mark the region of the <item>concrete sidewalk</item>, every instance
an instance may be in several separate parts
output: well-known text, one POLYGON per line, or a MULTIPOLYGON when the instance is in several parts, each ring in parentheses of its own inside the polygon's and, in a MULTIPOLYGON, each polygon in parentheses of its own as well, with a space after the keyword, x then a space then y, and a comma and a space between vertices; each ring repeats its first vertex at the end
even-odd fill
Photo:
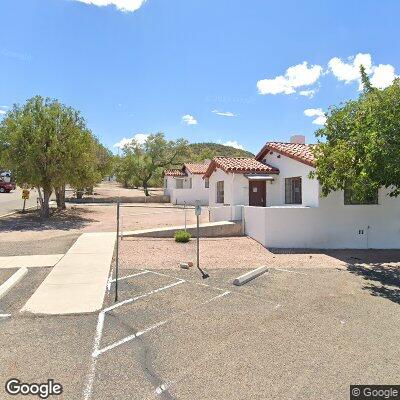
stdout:
POLYGON ((50 255, 36 255, 16 256, 0 257, 0 268, 20 268, 24 267, 28 268, 39 267, 52 267, 60 261, 64 254, 54 254, 50 255))
POLYGON ((105 292, 116 239, 115 233, 87 233, 81 235, 71 248, 49 274, 25 305, 21 311, 39 314, 76 314, 94 312, 101 309, 105 292))

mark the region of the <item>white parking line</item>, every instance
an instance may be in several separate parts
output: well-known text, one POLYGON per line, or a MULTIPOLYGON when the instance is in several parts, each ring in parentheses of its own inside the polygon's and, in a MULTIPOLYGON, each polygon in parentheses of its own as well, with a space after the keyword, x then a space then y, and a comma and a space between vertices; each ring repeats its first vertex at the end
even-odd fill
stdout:
POLYGON ((284 272, 295 273, 303 275, 309 275, 307 274, 302 272, 291 270, 284 269, 280 268, 271 268, 274 269, 278 271, 284 272))
MULTIPOLYGON (((224 292, 226 289, 221 288, 207 284, 202 282, 198 282, 190 280, 186 280, 187 283, 189 283, 193 284, 207 287, 224 292)), ((181 279, 171 275, 153 271, 151 270, 147 271, 153 274, 154 274, 171 278, 176 279, 181 279)))
MULTIPOLYGON (((119 281, 129 278, 138 276, 149 273, 151 271, 145 270, 144 270, 137 273, 121 277, 118 278, 118 282, 119 281)), ((116 279, 111 279, 110 281, 111 283, 116 282, 116 279)))
POLYGON ((194 309, 201 306, 205 305, 209 303, 225 296, 232 292, 227 291, 214 297, 206 301, 196 305, 185 311, 178 313, 167 319, 159 322, 145 329, 134 334, 128 336, 103 348, 93 352, 92 355, 95 358, 104 353, 115 348, 132 340, 141 336, 146 333, 151 331, 154 329, 166 324, 179 317, 188 313, 194 309))
POLYGON ((142 295, 122 301, 102 310, 104 313, 112 310, 123 305, 128 304, 134 301, 147 297, 151 295, 170 288, 183 283, 186 281, 182 279, 180 281, 158 288, 142 295))
MULTIPOLYGON (((93 346, 91 367, 89 373, 86 386, 85 386, 83 394, 84 394, 84 400, 88 400, 91 398, 96 371, 97 359, 98 354, 100 350, 100 345, 104 327, 104 321, 106 312, 110 311, 122 305, 127 304, 140 299, 156 293, 186 282, 182 279, 169 285, 162 287, 156 289, 137 297, 126 300, 104 309, 99 313, 96 330, 96 333, 93 346)), ((145 330, 142 332, 138 332, 136 335, 144 333, 149 330, 145 330)), ((160 326, 160 323, 155 325, 160 326)), ((151 329, 157 326, 152 326, 151 329)))
POLYGON ((0 298, 7 294, 8 291, 15 285, 28 273, 28 269, 25 267, 21 267, 23 268, 20 268, 0 286, 0 298))
POLYGON ((7 318, 11 317, 11 314, 0 314, 0 318, 7 318))

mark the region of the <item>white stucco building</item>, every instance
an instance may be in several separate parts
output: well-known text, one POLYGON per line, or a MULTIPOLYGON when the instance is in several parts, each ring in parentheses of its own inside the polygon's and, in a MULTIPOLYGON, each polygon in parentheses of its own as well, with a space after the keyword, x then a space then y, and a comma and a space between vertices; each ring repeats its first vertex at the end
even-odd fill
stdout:
POLYGON ((181 169, 167 170, 164 171, 164 194, 170 196, 171 203, 176 204, 181 204, 194 205, 197 199, 200 201, 202 205, 208 205, 209 197, 209 188, 208 179, 203 179, 203 176, 207 170, 209 162, 203 163, 185 163, 181 169))
POLYGON ((382 189, 366 203, 360 204, 352 198, 351 191, 341 191, 332 193, 326 197, 321 197, 320 186, 318 180, 309 178, 309 173, 315 169, 315 160, 311 150, 311 145, 304 144, 304 137, 296 136, 291 143, 267 142, 254 159, 217 158, 212 161, 205 175, 209 178, 210 192, 210 215, 212 221, 225 220, 243 220, 245 233, 267 247, 276 248, 400 248, 400 199, 388 197, 388 190, 382 189))

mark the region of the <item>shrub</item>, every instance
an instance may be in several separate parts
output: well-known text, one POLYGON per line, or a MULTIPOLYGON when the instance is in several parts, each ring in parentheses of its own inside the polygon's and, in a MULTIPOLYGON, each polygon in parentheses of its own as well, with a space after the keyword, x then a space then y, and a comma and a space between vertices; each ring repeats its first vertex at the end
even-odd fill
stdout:
POLYGON ((189 241, 191 238, 191 234, 186 231, 177 231, 176 233, 175 231, 174 237, 176 242, 185 243, 189 242, 189 241))

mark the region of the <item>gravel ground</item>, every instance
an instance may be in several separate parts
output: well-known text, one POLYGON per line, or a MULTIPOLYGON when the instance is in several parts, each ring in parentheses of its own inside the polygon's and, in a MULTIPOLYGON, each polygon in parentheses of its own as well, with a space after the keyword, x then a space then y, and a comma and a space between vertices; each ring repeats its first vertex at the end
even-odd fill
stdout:
MULTIPOLYGON (((271 267, 290 268, 319 268, 344 267, 347 263, 337 257, 319 252, 292 254, 275 254, 265 248, 253 239, 246 237, 233 237, 231 238, 205 238, 200 241, 201 266, 207 269, 228 268, 253 268, 263 265, 267 265, 271 267)), ((177 266, 179 262, 196 261, 196 241, 192 239, 188 244, 177 243, 172 239, 134 238, 123 238, 120 247, 120 260, 122 268, 143 268, 168 269, 177 266)))

